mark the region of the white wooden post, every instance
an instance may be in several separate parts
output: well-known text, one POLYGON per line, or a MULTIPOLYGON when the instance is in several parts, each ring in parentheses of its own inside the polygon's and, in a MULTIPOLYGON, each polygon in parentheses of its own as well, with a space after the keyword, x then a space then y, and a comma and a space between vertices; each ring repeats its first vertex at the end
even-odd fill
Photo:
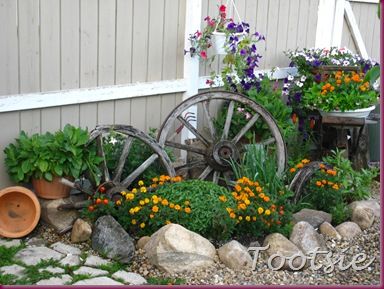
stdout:
POLYGON ((335 0, 320 0, 318 8, 318 16, 316 34, 315 47, 318 48, 329 47, 332 42, 332 36, 334 24, 335 8, 335 0))
POLYGON ((345 4, 345 0, 337 0, 336 3, 333 28, 331 46, 341 47, 339 46, 341 46, 344 17, 345 4))
MULTIPOLYGON (((186 3, 185 31, 184 40, 184 47, 188 50, 190 46, 189 35, 195 33, 198 29, 199 31, 201 26, 202 4, 202 0, 187 0, 186 3)), ((183 100, 184 100, 198 93, 199 83, 199 59, 197 56, 192 58, 188 52, 184 57, 184 72, 183 77, 187 82, 187 88, 183 96, 183 100)), ((192 133, 186 129, 182 129, 181 141, 183 144, 186 139, 194 137, 192 133)), ((193 114, 197 119, 197 107, 190 107, 188 112, 193 114)), ((196 122, 191 122, 192 125, 196 126, 196 122)), ((185 154, 187 152, 181 151, 185 154)))

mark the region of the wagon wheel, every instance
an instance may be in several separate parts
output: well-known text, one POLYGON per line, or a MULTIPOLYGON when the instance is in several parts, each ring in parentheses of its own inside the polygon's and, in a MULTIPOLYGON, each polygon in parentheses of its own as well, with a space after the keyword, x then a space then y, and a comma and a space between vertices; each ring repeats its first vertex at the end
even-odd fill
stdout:
POLYGON ((160 164, 165 173, 172 177, 176 175, 168 156, 153 138, 141 131, 130 126, 124 125, 99 125, 90 134, 89 145, 96 142, 98 154, 102 159, 100 166, 101 172, 101 183, 105 184, 106 192, 112 200, 120 198, 120 192, 129 188, 133 182, 152 166, 156 164, 160 164), (137 142, 150 152, 150 156, 146 160, 129 172, 125 172, 125 165, 129 163, 130 152, 135 142, 137 142), (120 143, 120 150, 116 149, 117 153, 116 161, 111 165, 106 157, 105 149, 108 147, 107 142, 110 142, 109 146, 114 145, 114 141, 120 143))
MULTIPOLYGON (((248 132, 253 130, 259 125, 264 125, 268 133, 263 139, 259 139, 258 143, 267 147, 275 153, 277 163, 278 173, 283 173, 286 163, 286 147, 279 129, 273 117, 260 105, 244 95, 222 91, 216 91, 198 94, 182 102, 170 113, 160 129, 158 135, 158 142, 163 147, 170 147, 180 154, 190 154, 199 155, 196 161, 188 159, 182 163, 173 163, 177 174, 182 174, 179 170, 189 170, 200 166, 200 172, 195 176, 200 179, 212 179, 213 182, 218 183, 220 178, 229 181, 231 177, 231 168, 229 160, 239 160, 244 151, 244 137, 248 132), (233 124, 236 114, 243 110, 248 113, 247 118, 241 126, 233 124), (183 130, 193 137, 182 144, 181 133, 183 130), (193 108, 198 112, 199 121, 191 117, 193 108), (218 127, 217 120, 221 111, 222 127, 218 127), (193 140, 200 146, 187 144, 193 140), (192 125, 193 120, 198 125, 192 125)), ((240 118, 236 115, 236 119, 240 118)))

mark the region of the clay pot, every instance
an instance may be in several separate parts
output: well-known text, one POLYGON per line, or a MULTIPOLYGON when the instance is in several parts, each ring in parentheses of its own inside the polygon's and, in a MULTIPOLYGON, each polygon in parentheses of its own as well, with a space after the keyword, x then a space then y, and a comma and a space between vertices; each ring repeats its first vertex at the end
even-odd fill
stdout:
POLYGON ((44 199, 57 199, 64 198, 68 197, 71 189, 69 186, 65 185, 60 182, 61 177, 54 177, 52 181, 52 182, 47 181, 44 179, 32 179, 32 183, 35 190, 36 195, 44 199))
POLYGON ((35 194, 31 191, 23 187, 17 186, 6 188, 0 191, 0 235, 9 238, 20 238, 30 233, 37 225, 39 221, 41 210, 39 202, 35 194))

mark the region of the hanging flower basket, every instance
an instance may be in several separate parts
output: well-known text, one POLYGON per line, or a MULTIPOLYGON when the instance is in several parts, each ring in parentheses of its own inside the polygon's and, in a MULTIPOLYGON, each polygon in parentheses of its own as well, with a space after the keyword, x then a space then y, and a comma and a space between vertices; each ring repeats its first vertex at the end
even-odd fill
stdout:
POLYGON ((322 117, 330 116, 335 117, 354 118, 367 118, 371 111, 375 110, 375 106, 371 106, 367 108, 358 109, 354 110, 343 111, 345 112, 339 111, 331 111, 327 112, 319 110, 320 113, 322 117))
MULTIPOLYGON (((212 34, 212 40, 213 46, 217 55, 226 55, 227 53, 225 48, 226 46, 226 34, 223 32, 214 31, 212 34)), ((235 33, 230 35, 233 37, 237 37, 239 41, 244 38, 244 33, 235 33)))

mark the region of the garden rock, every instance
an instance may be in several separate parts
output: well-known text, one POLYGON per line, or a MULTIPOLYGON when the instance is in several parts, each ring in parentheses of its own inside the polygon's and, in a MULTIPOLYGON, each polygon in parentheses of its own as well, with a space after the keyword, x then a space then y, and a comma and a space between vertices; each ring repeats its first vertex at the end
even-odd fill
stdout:
POLYGON ((216 253, 215 247, 206 239, 198 234, 188 230, 177 224, 168 224, 160 229, 152 235, 149 241, 145 246, 146 255, 152 264, 167 272, 171 273, 187 271, 191 271, 209 266, 213 264, 216 253))
POLYGON ((53 259, 54 260, 58 260, 63 259, 64 255, 54 250, 50 249, 46 247, 29 247, 19 251, 15 256, 14 259, 18 261, 20 261, 29 266, 38 264, 40 261, 45 260, 53 259))
POLYGON ((135 251, 135 247, 132 239, 129 235, 121 226, 112 216, 102 216, 95 222, 95 226, 92 235, 92 248, 97 251, 106 254, 108 258, 115 259, 123 263, 129 263, 133 257, 135 251))
POLYGON ((6 248, 16 247, 21 245, 21 240, 17 239, 9 240, 5 239, 1 239, 0 237, 0 246, 2 246, 6 248))
POLYGON ((92 234, 92 229, 90 225, 85 221, 79 218, 80 219, 77 219, 73 225, 72 231, 71 234, 71 242, 74 243, 78 243, 83 242, 89 240, 92 234))
POLYGON ((142 237, 141 237, 138 241, 136 245, 137 249, 144 249, 145 245, 147 244, 150 239, 150 237, 148 236, 144 236, 142 237))
POLYGON ((371 209, 376 217, 379 219, 380 218, 381 210, 380 206, 376 200, 363 200, 359 201, 355 201, 348 205, 352 212, 357 208, 371 209))
POLYGON ((344 222, 336 227, 336 229, 341 236, 345 239, 351 239, 358 235, 362 232, 360 228, 356 223, 352 222, 344 222))
POLYGON ((125 285, 121 283, 107 277, 96 277, 98 278, 94 278, 82 280, 74 283, 71 285, 125 285))
POLYGON ((57 242, 52 245, 51 244, 51 248, 60 253, 67 255, 79 255, 81 254, 81 250, 77 248, 60 242, 57 242))
POLYGON ((356 208, 352 211, 351 221, 354 222, 359 225, 359 227, 363 230, 367 229, 372 226, 373 222, 374 222, 375 216, 373 210, 369 208, 358 207, 354 207, 356 208))
POLYGON ((76 266, 80 265, 81 261, 79 256, 77 255, 69 255, 60 261, 60 264, 63 266, 76 266))
MULTIPOLYGON (((276 269, 280 267, 280 264, 283 263, 281 268, 282 269, 290 270, 291 269, 287 258, 292 256, 304 255, 302 251, 293 243, 280 233, 272 233, 266 237, 263 243, 263 247, 269 246, 269 248, 265 251, 270 258, 273 254, 278 254, 282 256, 286 257, 284 264, 280 258, 277 257, 271 260, 271 265, 276 269)), ((302 265, 302 261, 300 257, 294 259, 292 263, 293 267, 298 268, 302 265)))
POLYGON ((341 238, 341 236, 333 226, 329 223, 327 222, 325 222, 320 225, 319 230, 322 235, 327 236, 334 239, 340 240, 341 238))
POLYGON ((59 277, 52 277, 48 279, 41 280, 36 283, 36 285, 64 285, 67 283, 72 281, 72 277, 71 276, 66 274, 59 277))
POLYGON ((92 256, 88 256, 84 264, 85 266, 94 267, 98 267, 102 265, 106 265, 111 264, 111 262, 100 257, 91 255, 92 256))
POLYGON ((5 266, 1 267, 0 270, 1 275, 5 275, 9 274, 10 275, 14 275, 16 279, 19 279, 23 277, 24 275, 25 268, 21 266, 14 264, 16 265, 5 266))
POLYGON ((108 271, 94 268, 90 267, 83 266, 73 272, 76 275, 88 275, 92 277, 95 277, 104 275, 108 275, 108 271))
POLYGON ((125 270, 121 270, 116 272, 112 275, 112 278, 116 279, 120 279, 124 281, 124 283, 131 285, 142 285, 147 283, 146 279, 144 278, 140 275, 135 273, 129 272, 123 271, 125 270))
POLYGON ((323 211, 308 209, 305 208, 300 211, 292 215, 293 221, 295 223, 302 221, 308 222, 311 225, 316 229, 324 222, 327 221, 325 222, 331 223, 332 219, 332 215, 323 211))
POLYGON ((33 237, 30 239, 25 243, 29 246, 34 247, 40 247, 45 246, 47 242, 43 239, 39 237, 33 237))
POLYGON ((227 243, 218 249, 218 254, 221 261, 228 267, 234 270, 251 269, 252 263, 252 257, 244 246, 235 240, 230 241, 232 242, 227 243))
POLYGON ((71 203, 69 198, 64 199, 48 200, 43 199, 39 198, 39 200, 41 207, 41 219, 45 222, 50 225, 55 229, 57 233, 61 234, 66 232, 70 230, 74 222, 78 217, 79 214, 77 210, 58 210, 58 206, 71 203))
POLYGON ((314 251, 318 248, 325 251, 326 247, 325 241, 322 235, 318 234, 314 228, 308 222, 302 221, 295 224, 292 230, 291 236, 290 237, 290 241, 296 245, 300 250, 306 254, 312 251, 314 251))

